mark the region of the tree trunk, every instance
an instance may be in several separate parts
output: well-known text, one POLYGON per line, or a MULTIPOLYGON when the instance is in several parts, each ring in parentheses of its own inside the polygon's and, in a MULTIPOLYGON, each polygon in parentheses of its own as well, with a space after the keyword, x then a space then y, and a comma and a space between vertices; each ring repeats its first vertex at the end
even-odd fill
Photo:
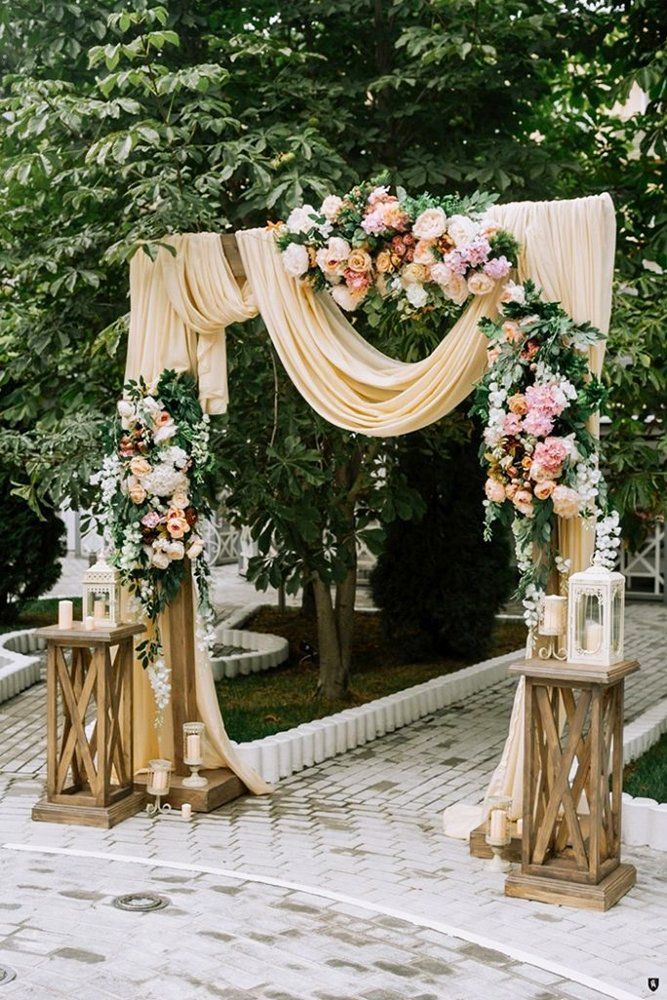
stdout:
POLYGON ((302 595, 301 610, 303 615, 309 618, 315 618, 316 614, 316 605, 314 589, 312 580, 309 578, 304 581, 302 588, 302 595))
POLYGON ((318 692, 327 700, 340 700, 346 696, 348 682, 348 673, 343 666, 336 613, 333 605, 330 587, 316 576, 313 583, 317 613, 319 668, 318 692))

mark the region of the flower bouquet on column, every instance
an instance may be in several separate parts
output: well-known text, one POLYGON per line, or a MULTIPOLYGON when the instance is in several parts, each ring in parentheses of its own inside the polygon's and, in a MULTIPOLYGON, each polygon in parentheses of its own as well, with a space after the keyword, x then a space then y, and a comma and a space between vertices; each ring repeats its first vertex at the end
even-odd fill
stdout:
POLYGON ((480 416, 485 426, 480 458, 487 472, 485 530, 488 538, 496 519, 512 527, 520 576, 518 595, 523 600, 525 621, 533 638, 549 575, 554 569, 566 575, 569 568, 551 546, 557 518, 582 517, 596 522, 595 563, 613 568, 620 539, 619 515, 609 507, 605 483, 599 467, 598 442, 585 426, 589 417, 600 409, 606 392, 600 380, 589 372, 587 349, 605 336, 588 323, 575 323, 557 302, 546 302, 531 281, 522 284, 508 283, 503 291, 499 320, 482 319, 480 328, 488 339, 489 368, 476 389, 472 412, 480 416))
POLYGON ((164 370, 157 381, 149 385, 142 379, 127 382, 109 430, 109 452, 93 481, 99 488, 94 516, 114 548, 112 558, 142 617, 153 625, 149 637, 137 645, 137 655, 148 673, 155 696, 158 726, 170 699, 170 673, 164 658, 158 618, 179 591, 185 572, 193 571, 198 600, 200 639, 207 639, 213 619, 209 598, 209 572, 203 539, 197 528, 211 514, 211 476, 214 460, 209 449, 209 419, 199 405, 196 382, 190 375, 164 370))

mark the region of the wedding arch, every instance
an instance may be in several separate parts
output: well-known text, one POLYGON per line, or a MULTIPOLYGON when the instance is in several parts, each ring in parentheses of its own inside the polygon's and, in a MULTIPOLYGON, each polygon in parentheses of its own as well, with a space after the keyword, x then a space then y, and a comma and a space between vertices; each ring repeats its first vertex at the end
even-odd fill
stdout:
MULTIPOLYGON (((286 371, 306 401, 330 423, 369 436, 392 437, 422 428, 442 418, 468 396, 487 366, 486 344, 478 322, 497 313, 498 294, 474 298, 429 358, 410 364, 387 357, 364 340, 329 297, 286 274, 270 229, 251 229, 227 236, 207 232, 167 237, 154 260, 139 251, 130 264, 131 306, 126 378, 156 380, 165 369, 191 373, 198 381, 200 402, 205 413, 223 414, 228 404, 225 328, 260 314, 286 371)), ((491 207, 486 216, 516 237, 519 244, 518 281, 533 280, 547 300, 559 302, 576 323, 589 322, 606 334, 610 317, 615 234, 614 210, 608 193, 574 200, 514 203, 491 207)), ((171 758, 185 703, 198 711, 209 735, 205 767, 229 767, 254 794, 271 791, 268 785, 246 765, 225 732, 207 652, 196 642, 191 581, 162 615, 161 628, 172 669, 172 700, 163 727, 154 728, 155 709, 149 683, 138 660, 135 664, 135 760, 142 768, 152 756, 171 758), (194 685, 182 691, 185 661, 194 662, 194 685)), ((512 796, 512 819, 521 815, 521 731, 523 680, 517 690, 508 739, 489 791, 512 796)), ((557 548, 574 572, 589 564, 594 542, 594 529, 580 518, 557 519, 557 548)), ((478 811, 473 815, 455 814, 450 832, 468 832, 478 821, 478 811)), ((599 375, 605 350, 603 342, 588 348, 589 371, 599 375)), ((597 435, 597 418, 591 418, 589 429, 597 435)))

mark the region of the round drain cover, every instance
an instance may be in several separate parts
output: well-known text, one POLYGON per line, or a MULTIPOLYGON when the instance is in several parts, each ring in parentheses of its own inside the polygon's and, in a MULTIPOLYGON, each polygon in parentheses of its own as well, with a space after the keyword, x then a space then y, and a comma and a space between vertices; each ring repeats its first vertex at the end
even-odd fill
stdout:
POLYGON ((0 986, 4 985, 12 981, 16 978, 16 972, 11 968, 0 964, 0 986))
POLYGON ((133 893, 120 896, 113 899, 113 904, 116 908, 127 911, 138 912, 147 912, 165 908, 168 904, 168 900, 160 895, 149 892, 144 893, 133 893))

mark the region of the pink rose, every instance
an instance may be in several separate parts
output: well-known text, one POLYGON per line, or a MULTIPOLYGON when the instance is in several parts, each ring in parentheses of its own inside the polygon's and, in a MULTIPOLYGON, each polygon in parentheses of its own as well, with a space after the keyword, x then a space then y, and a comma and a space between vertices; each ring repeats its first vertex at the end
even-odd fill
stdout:
POLYGON ((498 479, 488 478, 485 484, 485 492, 488 499, 496 503, 502 503, 505 499, 505 489, 503 485, 498 479))
POLYGON ((562 518, 571 518, 577 516, 580 511, 581 499, 578 493, 574 490, 562 485, 555 487, 551 496, 555 513, 562 518))

